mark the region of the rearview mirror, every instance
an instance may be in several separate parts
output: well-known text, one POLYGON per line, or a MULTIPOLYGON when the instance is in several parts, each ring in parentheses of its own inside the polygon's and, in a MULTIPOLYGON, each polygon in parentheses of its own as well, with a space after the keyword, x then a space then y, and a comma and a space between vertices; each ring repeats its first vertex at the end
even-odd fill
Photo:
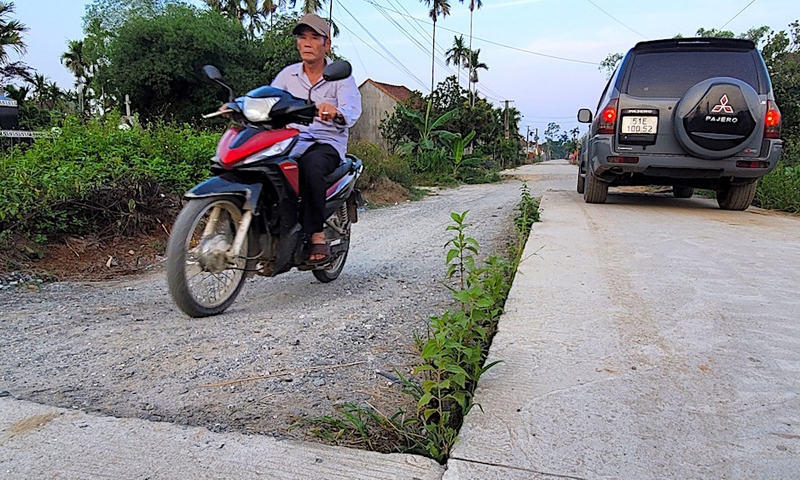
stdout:
POLYGON ((218 68, 212 65, 205 65, 202 69, 204 74, 210 79, 216 81, 221 81, 223 77, 218 68))
POLYGON ((590 110, 586 109, 580 109, 577 118, 580 123, 591 123, 592 121, 592 113, 590 110))
POLYGON ((323 78, 327 81, 334 81, 346 79, 352 74, 352 65, 347 61, 335 61, 325 66, 323 73, 323 78))

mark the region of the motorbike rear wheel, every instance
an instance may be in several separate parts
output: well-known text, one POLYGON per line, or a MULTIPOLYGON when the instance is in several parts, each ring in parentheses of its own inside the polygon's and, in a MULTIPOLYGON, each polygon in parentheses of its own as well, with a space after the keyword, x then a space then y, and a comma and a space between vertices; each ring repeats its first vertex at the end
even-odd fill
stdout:
POLYGON ((349 251, 349 245, 351 225, 346 206, 347 205, 343 205, 327 220, 338 228, 344 231, 344 235, 340 234, 330 227, 326 227, 326 237, 334 239, 340 238, 347 243, 347 249, 335 255, 332 261, 323 267, 312 271, 316 279, 323 283, 327 283, 336 280, 342 271, 344 267, 349 251))
POLYGON ((247 277, 245 270, 254 268, 256 262, 247 260, 250 243, 250 235, 244 240, 239 257, 231 260, 227 256, 242 218, 242 204, 237 198, 194 198, 186 204, 175 221, 167 247, 167 277, 170 294, 180 309, 189 316, 197 318, 219 314, 228 308, 240 292, 247 277))

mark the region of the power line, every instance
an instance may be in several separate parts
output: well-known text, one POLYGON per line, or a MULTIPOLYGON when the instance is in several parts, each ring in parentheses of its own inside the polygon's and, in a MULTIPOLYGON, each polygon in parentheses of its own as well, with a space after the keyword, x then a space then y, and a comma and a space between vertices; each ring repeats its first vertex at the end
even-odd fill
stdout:
POLYGON ((486 92, 483 93, 487 92, 491 93, 496 99, 501 100, 505 97, 494 91, 484 84, 481 84, 481 88, 486 92))
MULTIPOLYGON (((593 62, 552 55, 519 48, 507 45, 497 42, 473 36, 473 40, 477 40, 486 43, 538 56, 559 60, 596 66, 598 66, 600 62, 593 62)), ((386 7, 382 7, 392 12, 404 16, 410 17, 419 23, 423 23, 428 25, 432 25, 432 22, 423 21, 414 17, 386 7)), ((468 35, 465 33, 461 32, 441 26, 439 26, 440 29, 461 35, 468 35)), ((361 0, 367 3, 374 4, 376 0, 361 0)))
MULTIPOLYGON (((427 46, 422 44, 418 39, 414 38, 413 34, 409 32, 397 21, 391 15, 389 12, 400 14, 398 12, 373 2, 368 2, 405 36, 415 44, 427 57, 432 53, 427 51, 427 46)), ((457 73, 453 68, 448 66, 446 62, 441 60, 437 54, 434 58, 435 63, 456 77, 457 73)), ((497 101, 502 101, 503 96, 485 86, 482 86, 485 95, 497 101), (488 91, 491 95, 487 94, 488 91)), ((443 57, 446 57, 446 50, 437 44, 436 49, 443 57)), ((408 16, 400 15, 408 23, 413 26, 414 24, 408 20, 408 16)), ((432 39, 432 35, 428 34, 426 39, 432 39)), ((415 32, 425 31, 421 29, 415 29, 415 32)))
POLYGON ((365 45, 378 55, 384 59, 387 63, 391 64, 407 75, 411 78, 417 81, 418 84, 424 88, 427 88, 425 84, 401 63, 397 60, 388 58, 384 54, 377 50, 344 24, 340 19, 336 23, 354 36, 365 45))
POLYGON ((551 117, 547 116, 543 117, 531 116, 533 117, 526 117, 528 118, 542 120, 561 120, 574 119, 576 118, 575 114, 570 116, 560 117, 551 117))
MULTIPOLYGON (((403 15, 398 12, 385 7, 374 2, 370 2, 379 12, 399 29, 402 33, 419 47, 426 55, 430 55, 430 52, 427 52, 427 47, 423 45, 408 32, 396 21, 391 17, 390 12, 399 14, 409 24, 413 27, 415 23, 410 22, 409 18, 413 18, 403 6, 398 2, 403 9, 409 15, 403 15)), ((495 100, 502 101, 503 96, 494 91, 487 86, 483 85, 484 94, 492 93, 486 97, 491 97, 495 100)), ((439 59, 438 57, 434 56, 437 65, 443 68, 452 74, 457 76, 457 72, 448 66, 446 62, 439 59)), ((437 45, 436 49, 446 60, 447 52, 444 47, 437 45)), ((414 32, 426 32, 417 26, 414 32)), ((425 33, 426 39, 433 39, 430 34, 425 33)), ((391 0, 387 0, 390 5, 394 5, 391 0)), ((456 68, 460 68, 458 65, 456 68)))
POLYGON ((353 48, 359 61, 359 62, 367 75, 368 79, 369 78, 369 74, 367 69, 356 47, 355 48, 355 43, 352 39, 353 34, 348 30, 348 35, 353 46, 353 48))
MULTIPOLYGON (((408 17, 403 16, 402 18, 418 32, 427 39, 431 39, 431 35, 425 30, 421 28, 417 22, 413 22, 408 18, 412 16, 399 0, 395 3, 408 15, 408 17)), ((387 0, 392 7, 396 4, 391 0, 387 0)))
POLYGON ((752 0, 743 8, 724 24, 720 27, 720 31, 724 28, 742 13, 753 4, 757 0, 752 0))
POLYGON ((609 13, 603 9, 591 0, 586 0, 591 4, 608 16, 627 29, 643 38, 647 39, 648 38, 630 27, 609 13))
MULTIPOLYGON (((381 49, 396 62, 396 66, 398 66, 407 74, 418 82, 423 88, 427 88, 424 82, 423 82, 409 69, 399 60, 364 26, 344 5, 340 0, 339 4, 344 11, 360 26, 381 49)), ((348 29, 348 30, 355 35, 355 33, 348 29)), ((382 54, 381 56, 388 61, 382 54)), ((363 43, 367 43, 362 40, 363 43)))
POLYGON ((483 86, 479 87, 476 87, 475 95, 479 93, 483 93, 486 98, 489 98, 496 101, 501 103, 504 101, 503 98, 495 95, 489 95, 485 90, 483 86))
POLYGON ((582 123, 576 120, 569 121, 565 121, 561 120, 563 121, 534 121, 523 123, 523 125, 549 125, 550 123, 565 124, 571 124, 582 123))
MULTIPOLYGON (((375 4, 373 6, 391 23, 405 36, 410 40, 424 53, 428 56, 431 56, 431 52, 427 52, 427 47, 423 45, 420 41, 415 38, 401 25, 395 20, 391 16, 384 8, 379 5, 375 4)), ((434 55, 434 60, 436 64, 454 74, 456 73, 446 65, 446 63, 438 58, 434 55)))

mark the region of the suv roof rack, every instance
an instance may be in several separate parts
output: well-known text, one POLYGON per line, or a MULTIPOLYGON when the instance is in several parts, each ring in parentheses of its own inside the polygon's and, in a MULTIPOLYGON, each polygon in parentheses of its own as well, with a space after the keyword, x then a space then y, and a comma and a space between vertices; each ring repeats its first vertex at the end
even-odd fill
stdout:
POLYGON ((704 50, 711 49, 715 50, 742 51, 751 51, 755 49, 755 44, 751 40, 741 39, 709 37, 693 37, 689 38, 679 38, 639 42, 634 46, 633 50, 638 53, 641 52, 671 50, 704 50))

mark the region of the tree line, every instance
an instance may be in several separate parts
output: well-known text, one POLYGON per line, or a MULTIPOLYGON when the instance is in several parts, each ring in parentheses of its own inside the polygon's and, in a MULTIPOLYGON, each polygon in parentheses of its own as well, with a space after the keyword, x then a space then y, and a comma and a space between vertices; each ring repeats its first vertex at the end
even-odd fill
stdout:
POLYGON ((206 8, 200 8, 174 0, 95 0, 87 6, 83 22, 84 38, 69 40, 66 51, 59 57, 62 63, 74 76, 74 89, 63 89, 22 61, 9 62, 9 52, 14 51, 23 56, 26 51, 25 35, 29 28, 12 18, 15 3, 0 1, 0 83, 8 96, 19 103, 23 128, 38 129, 56 125, 70 114, 85 118, 105 114, 115 109, 124 111, 126 95, 142 120, 165 119, 180 122, 195 122, 200 113, 216 107, 223 98, 219 89, 205 81, 199 73, 203 64, 215 64, 226 74, 226 81, 238 92, 269 82, 281 68, 300 59, 290 32, 302 12, 322 10, 326 0, 282 1, 260 0, 205 0, 206 8))

